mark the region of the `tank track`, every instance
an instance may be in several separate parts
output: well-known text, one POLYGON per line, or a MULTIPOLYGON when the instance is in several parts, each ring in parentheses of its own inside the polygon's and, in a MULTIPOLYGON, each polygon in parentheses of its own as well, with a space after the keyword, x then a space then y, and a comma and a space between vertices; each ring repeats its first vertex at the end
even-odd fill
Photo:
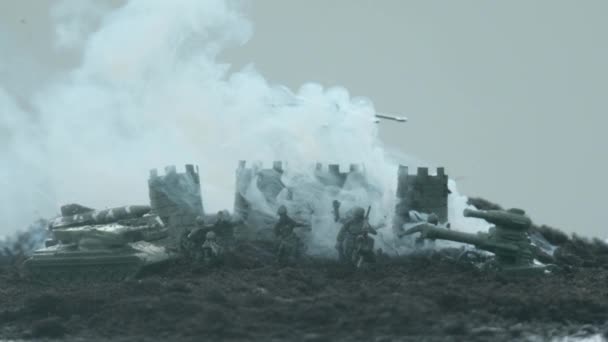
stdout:
POLYGON ((142 268, 142 263, 140 259, 133 255, 109 255, 73 256, 63 257, 53 256, 55 257, 45 256, 35 257, 25 262, 24 266, 27 273, 33 278, 39 281, 53 283, 61 282, 74 283, 104 282, 105 281, 112 282, 124 280, 135 276, 142 268))

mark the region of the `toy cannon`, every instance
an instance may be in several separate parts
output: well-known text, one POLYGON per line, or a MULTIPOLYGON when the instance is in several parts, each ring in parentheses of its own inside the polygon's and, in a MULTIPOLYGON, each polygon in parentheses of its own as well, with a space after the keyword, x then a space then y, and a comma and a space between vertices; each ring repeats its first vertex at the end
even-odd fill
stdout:
POLYGON ((506 271, 537 271, 546 269, 545 265, 535 265, 534 260, 535 248, 531 243, 528 235, 528 231, 532 223, 523 210, 518 209, 502 210, 492 210, 482 211, 465 209, 464 217, 473 217, 483 219, 495 225, 486 233, 481 232, 474 234, 445 229, 426 223, 420 224, 405 231, 402 235, 409 235, 420 232, 422 238, 431 239, 438 239, 459 242, 473 245, 477 248, 495 254, 495 265, 500 269, 506 271))

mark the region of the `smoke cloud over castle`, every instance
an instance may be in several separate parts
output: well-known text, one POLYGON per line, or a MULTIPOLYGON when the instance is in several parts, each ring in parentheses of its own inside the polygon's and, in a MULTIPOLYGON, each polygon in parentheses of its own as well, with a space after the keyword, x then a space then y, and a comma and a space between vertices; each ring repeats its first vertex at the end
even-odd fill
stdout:
MULTIPOLYGON (((113 9, 101 7, 92 2, 75 6, 60 1, 53 13, 57 49, 71 49, 81 56, 79 64, 68 72, 36 85, 26 99, 14 97, 9 84, 0 84, 0 214, 3 222, 0 233, 5 234, 25 226, 35 218, 52 216, 63 203, 76 202, 99 208, 147 201, 146 175, 149 169, 163 165, 193 163, 199 165, 205 210, 213 211, 233 207, 235 182, 234 171, 237 160, 282 160, 288 162, 291 169, 306 170, 311 162, 366 165, 366 179, 377 191, 374 200, 380 217, 390 215, 395 206, 396 173, 399 163, 412 166, 410 161, 389 156, 379 140, 376 126, 372 124, 375 111, 370 100, 351 96, 345 88, 337 87, 327 88, 310 82, 294 92, 280 85, 271 84, 251 66, 235 71, 218 59, 218 54, 226 48, 244 44, 252 37, 253 29, 240 4, 232 1, 165 0, 133 0, 113 9)), ((18 71, 29 78, 32 70, 18 71)), ((3 62, 19 56, 0 57, 3 62)), ((301 180, 293 178, 292 186, 301 180)))

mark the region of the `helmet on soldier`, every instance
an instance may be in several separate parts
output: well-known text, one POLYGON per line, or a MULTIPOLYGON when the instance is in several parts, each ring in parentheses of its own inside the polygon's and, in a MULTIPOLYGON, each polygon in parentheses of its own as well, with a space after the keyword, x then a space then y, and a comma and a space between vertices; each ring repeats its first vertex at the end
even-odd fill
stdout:
POLYGON ((365 209, 361 207, 356 207, 354 211, 353 216, 356 219, 363 219, 365 216, 365 209))
POLYGON ((287 207, 286 209, 285 205, 281 205, 278 209, 277 214, 280 215, 286 215, 287 213, 287 207))
POLYGON ((206 239, 209 240, 215 240, 216 236, 216 234, 212 231, 210 231, 206 233, 206 239))

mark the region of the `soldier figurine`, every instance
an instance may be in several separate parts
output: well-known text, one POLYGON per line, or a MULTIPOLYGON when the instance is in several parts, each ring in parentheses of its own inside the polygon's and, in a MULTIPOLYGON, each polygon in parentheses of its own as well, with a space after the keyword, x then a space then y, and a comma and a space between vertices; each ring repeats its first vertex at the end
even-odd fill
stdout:
POLYGON ((279 263, 283 264, 287 262, 290 257, 299 258, 303 252, 304 246, 293 230, 297 227, 304 227, 305 225, 297 222, 287 215, 287 208, 282 204, 277 211, 279 218, 274 227, 274 232, 277 243, 277 255, 279 263))
POLYGON ((212 231, 208 231, 205 236, 205 240, 201 247, 202 254, 201 256, 206 265, 216 264, 220 262, 222 254, 223 254, 223 250, 222 246, 217 243, 216 238, 216 234, 212 231))
POLYGON ((357 237, 356 242, 355 250, 353 254, 353 262, 358 269, 368 264, 374 263, 376 261, 376 257, 374 251, 374 246, 375 240, 367 233, 372 231, 368 229, 364 229, 362 233, 357 237))
POLYGON ((204 240, 204 219, 200 216, 198 216, 195 221, 196 225, 192 230, 187 228, 182 231, 179 241, 179 250, 185 257, 190 258, 194 257, 195 251, 200 245, 204 240))
POLYGON ((229 214, 225 211, 220 211, 217 213, 216 222, 210 227, 212 231, 214 231, 218 238, 220 244, 227 248, 231 248, 233 246, 235 237, 234 236, 234 229, 235 223, 230 220, 229 214))
POLYGON ((376 234, 376 232, 368 223, 365 211, 362 207, 357 207, 353 209, 352 217, 343 224, 337 236, 336 248, 338 251, 340 260, 344 261, 349 263, 353 261, 353 256, 355 251, 357 238, 365 232, 371 232, 372 234, 376 234))
POLYGON ((181 246, 182 250, 187 257, 194 258, 199 258, 201 253, 200 249, 205 239, 205 235, 208 230, 205 225, 203 217, 199 216, 196 219, 196 227, 190 231, 189 230, 185 230, 182 236, 181 246))

